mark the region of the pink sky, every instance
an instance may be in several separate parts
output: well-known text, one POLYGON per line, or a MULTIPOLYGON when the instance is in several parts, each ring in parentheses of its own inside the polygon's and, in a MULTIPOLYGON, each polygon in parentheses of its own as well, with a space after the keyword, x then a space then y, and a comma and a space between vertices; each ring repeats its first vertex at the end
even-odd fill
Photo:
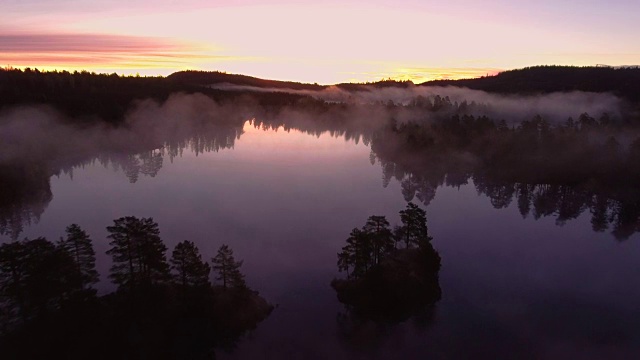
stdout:
POLYGON ((267 78, 308 82, 331 83, 350 81, 374 81, 384 78, 409 79, 419 82, 435 78, 454 78, 479 76, 505 69, 544 64, 589 65, 631 65, 640 63, 640 42, 635 38, 640 29, 636 18, 640 10, 639 1, 614 0, 604 3, 595 1, 543 0, 530 4, 499 0, 479 1, 466 0, 436 1, 356 1, 320 4, 306 1, 230 1, 216 2, 193 0, 184 1, 112 0, 83 1, 77 0, 7 0, 0 16, 0 65, 47 69, 86 69, 91 71, 164 75, 183 69, 218 70, 267 78))

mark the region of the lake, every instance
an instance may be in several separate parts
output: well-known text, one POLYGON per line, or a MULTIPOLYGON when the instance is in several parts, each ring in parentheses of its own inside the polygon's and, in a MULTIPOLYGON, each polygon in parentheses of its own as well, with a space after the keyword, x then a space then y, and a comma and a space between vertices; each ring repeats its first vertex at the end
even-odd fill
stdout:
MULTIPOLYGON (((276 307, 270 316, 242 339, 235 350, 216 352, 220 359, 269 358, 343 359, 432 358, 568 358, 595 359, 632 358, 640 353, 640 287, 636 286, 640 273, 640 236, 636 233, 621 241, 609 231, 593 232, 590 211, 583 210, 577 218, 559 222, 556 215, 523 217, 515 200, 497 209, 489 197, 477 189, 473 179, 458 186, 437 185, 434 198, 425 204, 416 196, 411 200, 425 208, 432 242, 442 259, 439 281, 442 295, 429 318, 413 318, 398 324, 346 323, 340 319, 345 310, 330 283, 333 278, 346 276, 336 269, 337 256, 353 227, 361 227, 370 215, 385 215, 392 225, 401 223, 398 213, 408 205, 400 180, 383 176, 383 166, 364 137, 325 132, 318 134, 283 127, 264 129, 249 120, 219 146, 201 146, 193 139, 175 148, 161 146, 134 156, 94 157, 57 172, 50 179, 50 201, 40 201, 30 224, 26 222, 18 238, 44 236, 53 241, 64 235, 65 226, 76 222, 92 236, 102 281, 97 286, 101 294, 116 290, 106 277, 110 264, 106 226, 121 216, 151 217, 159 223, 161 236, 170 251, 180 240, 193 240, 208 260, 222 244, 228 244, 242 261, 247 283, 276 307)), ((12 240, 7 232, 0 237, 4 243, 12 240)))

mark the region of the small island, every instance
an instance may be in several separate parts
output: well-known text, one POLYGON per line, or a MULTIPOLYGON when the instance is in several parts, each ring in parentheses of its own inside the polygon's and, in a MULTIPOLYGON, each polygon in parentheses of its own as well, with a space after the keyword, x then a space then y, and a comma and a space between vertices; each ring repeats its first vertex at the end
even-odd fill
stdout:
POLYGON ((402 322, 433 307, 442 297, 438 277, 441 261, 439 254, 432 246, 426 223, 426 212, 410 202, 405 210, 399 211, 403 226, 396 226, 392 232, 389 223, 384 216, 371 216, 362 229, 354 228, 347 240, 347 244, 338 255, 338 269, 347 273, 347 279, 335 279, 330 283, 337 293, 339 301, 345 305, 349 314, 359 320, 369 320, 379 323, 397 323, 402 322))
POLYGON ((215 349, 231 349, 244 333, 254 328, 271 313, 274 307, 247 285, 240 269, 242 262, 235 260, 232 249, 223 244, 210 262, 206 262, 193 242, 185 240, 176 245, 168 262, 165 255, 167 248, 160 237, 158 225, 153 219, 128 216, 114 220, 113 226, 107 227, 110 249, 106 252, 113 259, 109 277, 118 288, 115 292, 98 297, 93 287, 100 279, 95 267, 95 255, 91 238, 80 226, 73 224, 67 227, 65 236, 55 243, 43 238, 21 240, 0 245, 0 346, 9 359, 62 358, 68 359, 97 358, 112 359, 116 358, 193 359, 215 357, 215 349), (211 284, 209 273, 213 270, 217 283, 211 284))

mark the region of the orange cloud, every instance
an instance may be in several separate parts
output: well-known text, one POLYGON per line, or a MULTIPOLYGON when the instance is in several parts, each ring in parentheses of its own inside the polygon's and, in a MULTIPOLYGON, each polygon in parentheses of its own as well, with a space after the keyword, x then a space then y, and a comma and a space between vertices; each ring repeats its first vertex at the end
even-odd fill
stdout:
POLYGON ((24 33, 15 33, 17 34, 0 35, 0 52, 5 53, 19 52, 23 53, 36 52, 91 52, 122 53, 145 51, 154 52, 169 52, 186 50, 192 47, 184 43, 160 38, 155 38, 117 35, 95 34, 46 34, 24 33))
POLYGON ((139 72, 149 75, 167 74, 182 69, 197 69, 220 70, 247 74, 266 78, 323 83, 328 84, 347 81, 361 82, 366 81, 374 81, 390 78, 396 80, 410 80, 416 83, 439 79, 454 79, 478 77, 498 72, 493 68, 477 68, 410 67, 396 62, 348 62, 301 59, 237 56, 222 56, 209 45, 161 37, 134 36, 106 34, 14 32, 0 35, 0 65, 8 65, 19 68, 33 67, 45 70, 59 69, 72 70, 88 70, 102 72, 134 73, 139 72), (348 69, 360 69, 355 72, 348 69))
POLYGON ((48 68, 56 67, 65 68, 116 68, 123 66, 138 68, 154 68, 158 67, 169 68, 183 67, 195 61, 222 59, 226 59, 230 57, 206 54, 207 47, 198 44, 162 38, 96 34, 59 34, 15 33, 16 34, 0 35, 0 64, 22 67, 26 66, 48 68))

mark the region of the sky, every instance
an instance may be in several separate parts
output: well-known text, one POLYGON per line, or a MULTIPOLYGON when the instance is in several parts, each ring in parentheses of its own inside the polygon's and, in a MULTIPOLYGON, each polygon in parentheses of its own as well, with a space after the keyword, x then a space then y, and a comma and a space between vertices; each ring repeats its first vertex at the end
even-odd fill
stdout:
POLYGON ((2 0, 0 15, 0 66, 29 67, 47 70, 85 70, 120 74, 167 75, 176 71, 189 69, 225 71, 272 79, 326 84, 373 81, 389 78, 421 82, 433 79, 478 77, 504 70, 537 65, 640 65, 640 42, 636 39, 640 31, 640 0, 539 0, 535 2, 510 0, 421 0, 355 0, 322 2, 301 0, 264 1, 260 0, 2 0))

